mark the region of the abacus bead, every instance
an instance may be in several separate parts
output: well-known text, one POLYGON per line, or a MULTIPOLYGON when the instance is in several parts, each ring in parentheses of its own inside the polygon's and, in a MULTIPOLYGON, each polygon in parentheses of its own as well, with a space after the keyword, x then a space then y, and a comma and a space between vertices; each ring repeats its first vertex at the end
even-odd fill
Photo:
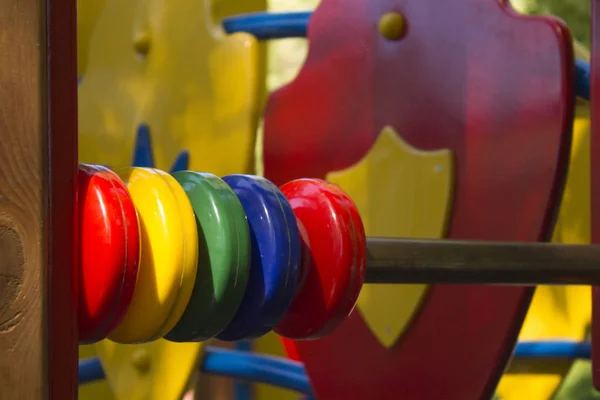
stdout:
POLYGON ((108 337, 117 343, 138 343, 152 341, 160 338, 170 331, 181 317, 191 296, 197 271, 198 243, 194 214, 190 203, 184 191, 174 178, 168 174, 157 169, 145 168, 131 168, 120 173, 128 188, 139 216, 142 241, 138 280, 132 301, 122 321, 108 337))
POLYGON ((181 319, 165 337, 168 340, 179 342, 202 341, 213 337, 223 330, 235 314, 244 295, 248 279, 250 263, 250 236, 243 208, 232 189, 221 179, 211 174, 188 171, 173 172, 173 177, 181 184, 191 202, 195 214, 199 243, 198 273, 196 277, 193 294, 181 319))
POLYGON ((227 341, 257 338, 271 331, 284 315, 295 295, 298 283, 301 245, 297 224, 291 207, 277 186, 262 177, 246 175, 231 175, 223 178, 236 194, 245 210, 251 235, 251 258, 250 277, 243 301, 233 320, 216 338, 227 341))
POLYGON ((132 200, 124 184, 115 173, 104 167, 95 165, 81 164, 78 173, 78 210, 80 243, 78 312, 79 340, 83 343, 91 343, 104 339, 123 317, 133 295, 138 273, 140 240, 137 216, 132 200))
POLYGON ((364 279, 364 264, 366 264, 366 242, 362 225, 357 222, 358 212, 353 209, 354 205, 336 185, 317 179, 299 179, 283 185, 281 189, 289 201, 296 216, 305 248, 304 254, 311 255, 303 260, 304 280, 295 298, 286 315, 274 330, 280 335, 292 339, 306 339, 322 337, 335 329, 353 308, 364 279))

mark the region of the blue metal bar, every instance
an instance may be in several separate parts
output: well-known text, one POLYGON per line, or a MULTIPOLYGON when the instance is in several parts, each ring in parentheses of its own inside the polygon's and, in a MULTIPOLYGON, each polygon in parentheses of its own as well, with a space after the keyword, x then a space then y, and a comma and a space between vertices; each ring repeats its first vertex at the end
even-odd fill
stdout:
MULTIPOLYGON (((312 390, 309 380, 301 363, 288 360, 283 358, 252 354, 245 351, 229 350, 206 346, 202 368, 205 373, 222 375, 245 380, 269 384, 296 391, 312 396, 312 390)), ((98 358, 80 359, 79 366, 79 384, 85 384, 104 379, 104 373, 98 358)))
POLYGON ((576 59, 575 64, 576 77, 575 79, 576 95, 586 100, 590 100, 590 64, 585 61, 580 59, 576 59))
MULTIPOLYGON (((270 384, 277 386, 294 390, 312 396, 312 391, 308 377, 302 364, 282 358, 258 355, 243 351, 228 350, 207 346, 202 369, 207 373, 225 375, 235 378, 270 384)), ((514 357, 519 358, 550 358, 591 359, 591 343, 587 342, 557 341, 533 341, 518 343, 515 350, 514 357)), ((104 375, 101 364, 97 358, 79 360, 79 383, 84 384, 103 379, 104 375)))
POLYGON ((552 358, 583 359, 591 359, 591 343, 589 342, 552 341, 533 341, 531 342, 520 342, 516 347, 514 355, 517 358, 552 358))
POLYGON ((87 358, 79 361, 79 369, 78 367, 79 375, 78 380, 80 385, 104 379, 105 377, 103 369, 101 364, 98 358, 87 358))
MULTIPOLYGON (((236 380, 234 383, 234 387, 233 400, 252 400, 252 384, 248 381, 236 380)), ((248 341, 241 341, 235 343, 235 349, 242 352, 251 352, 251 343, 248 341)))
POLYGON ((278 39, 285 38, 299 38, 306 37, 307 27, 312 12, 293 12, 279 13, 259 12, 257 13, 243 14, 225 18, 223 20, 223 27, 227 33, 244 32, 250 33, 260 40, 278 39))
POLYGON ((288 360, 282 358, 259 355, 233 350, 214 348, 207 349, 203 362, 202 370, 207 373, 223 375, 235 378, 268 384, 292 390, 312 396, 312 389, 308 378, 301 363, 288 360))

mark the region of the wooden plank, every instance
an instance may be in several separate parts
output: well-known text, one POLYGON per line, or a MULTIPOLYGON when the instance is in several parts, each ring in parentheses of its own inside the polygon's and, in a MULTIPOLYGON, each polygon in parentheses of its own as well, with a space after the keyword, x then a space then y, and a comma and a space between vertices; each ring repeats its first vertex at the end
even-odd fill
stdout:
POLYGON ((75 242, 75 188, 77 165, 76 13, 75 0, 0 0, 0 52, 3 56, 0 68, 0 399, 74 399, 77 392, 77 333, 75 315, 75 269, 77 257, 75 242))

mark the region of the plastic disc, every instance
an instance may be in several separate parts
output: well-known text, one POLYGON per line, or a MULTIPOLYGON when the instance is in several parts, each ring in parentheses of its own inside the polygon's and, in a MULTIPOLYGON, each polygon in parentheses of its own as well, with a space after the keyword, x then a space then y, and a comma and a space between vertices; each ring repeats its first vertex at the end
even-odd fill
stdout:
POLYGON ((124 184, 115 173, 102 166, 80 164, 78 175, 78 196, 80 247, 79 276, 79 296, 78 313, 79 339, 81 343, 91 343, 104 339, 122 319, 133 295, 138 273, 140 239, 137 216, 132 200, 124 184))
POLYGON ((301 243, 297 225, 291 207, 279 189, 272 183, 262 177, 246 175, 230 175, 222 178, 236 193, 245 210, 251 235, 251 258, 250 277, 247 289, 240 307, 232 321, 216 338, 226 341, 257 338, 271 331, 284 315, 295 296, 299 275, 301 243))
POLYGON ((156 340, 169 332, 181 317, 191 296, 197 271, 198 249, 197 233, 194 214, 190 203, 183 189, 171 175, 155 169, 145 168, 131 168, 119 174, 125 182, 138 212, 142 242, 138 280, 132 301, 122 321, 108 337, 117 343, 138 343, 156 340))
POLYGON ((236 312, 245 293, 250 267, 250 236, 245 214, 241 204, 233 191, 223 180, 211 174, 188 171, 173 172, 173 177, 181 184, 191 202, 196 218, 199 247, 198 272, 192 296, 182 317, 172 330, 166 335, 165 339, 178 342, 200 341, 212 338, 224 329, 236 312))
POLYGON ((335 185, 318 179, 299 179, 283 185, 281 190, 290 203, 298 222, 304 245, 310 257, 303 258, 303 282, 295 298, 286 315, 276 327, 275 332, 282 336, 293 339, 309 339, 321 337, 331 332, 340 324, 353 308, 364 281, 364 271, 366 263, 366 240, 363 226, 355 206, 347 195, 335 185))
POLYGON ((367 250, 365 229, 361 218, 358 209, 348 194, 336 185, 325 181, 327 188, 331 194, 337 197, 339 202, 345 206, 350 215, 350 220, 353 227, 352 231, 354 235, 354 244, 355 270, 352 279, 352 284, 348 287, 347 302, 337 319, 331 322, 337 326, 348 317, 355 307, 365 279, 366 271, 367 250))

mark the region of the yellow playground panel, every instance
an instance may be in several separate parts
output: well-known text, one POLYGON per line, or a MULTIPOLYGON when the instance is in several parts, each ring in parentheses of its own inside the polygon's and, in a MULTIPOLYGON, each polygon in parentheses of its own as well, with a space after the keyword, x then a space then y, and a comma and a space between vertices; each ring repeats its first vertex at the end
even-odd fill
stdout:
POLYGON ((147 125, 152 136, 156 166, 167 170, 182 148, 190 152, 190 167, 199 170, 210 170, 219 175, 250 170, 253 164, 253 148, 255 139, 260 91, 257 41, 247 33, 227 36, 213 20, 205 2, 193 2, 186 0, 173 0, 161 2, 132 1, 126 2, 109 0, 104 3, 89 40, 88 57, 80 86, 80 151, 82 161, 93 163, 106 163, 113 168, 121 168, 129 165, 133 153, 135 134, 141 124, 147 125), (231 155, 225 162, 220 155, 225 153, 231 155))
MULTIPOLYGON (((79 48, 78 71, 81 78, 79 90, 79 146, 81 162, 107 164, 117 170, 131 166, 138 127, 147 126, 152 142, 152 154, 157 168, 168 169, 181 150, 190 151, 189 167, 198 170, 207 170, 219 175, 253 172, 255 135, 258 123, 259 103, 264 90, 266 54, 253 37, 246 34, 226 35, 218 23, 226 15, 265 10, 266 0, 194 2, 186 0, 142 1, 91 0, 78 2, 78 34, 79 48)), ((106 340, 96 345, 80 346, 80 358, 100 355, 107 381, 81 386, 79 395, 82 400, 139 399, 179 400, 188 386, 191 373, 198 363, 202 348, 200 343, 177 344, 162 340, 147 344, 123 345, 106 340)))

